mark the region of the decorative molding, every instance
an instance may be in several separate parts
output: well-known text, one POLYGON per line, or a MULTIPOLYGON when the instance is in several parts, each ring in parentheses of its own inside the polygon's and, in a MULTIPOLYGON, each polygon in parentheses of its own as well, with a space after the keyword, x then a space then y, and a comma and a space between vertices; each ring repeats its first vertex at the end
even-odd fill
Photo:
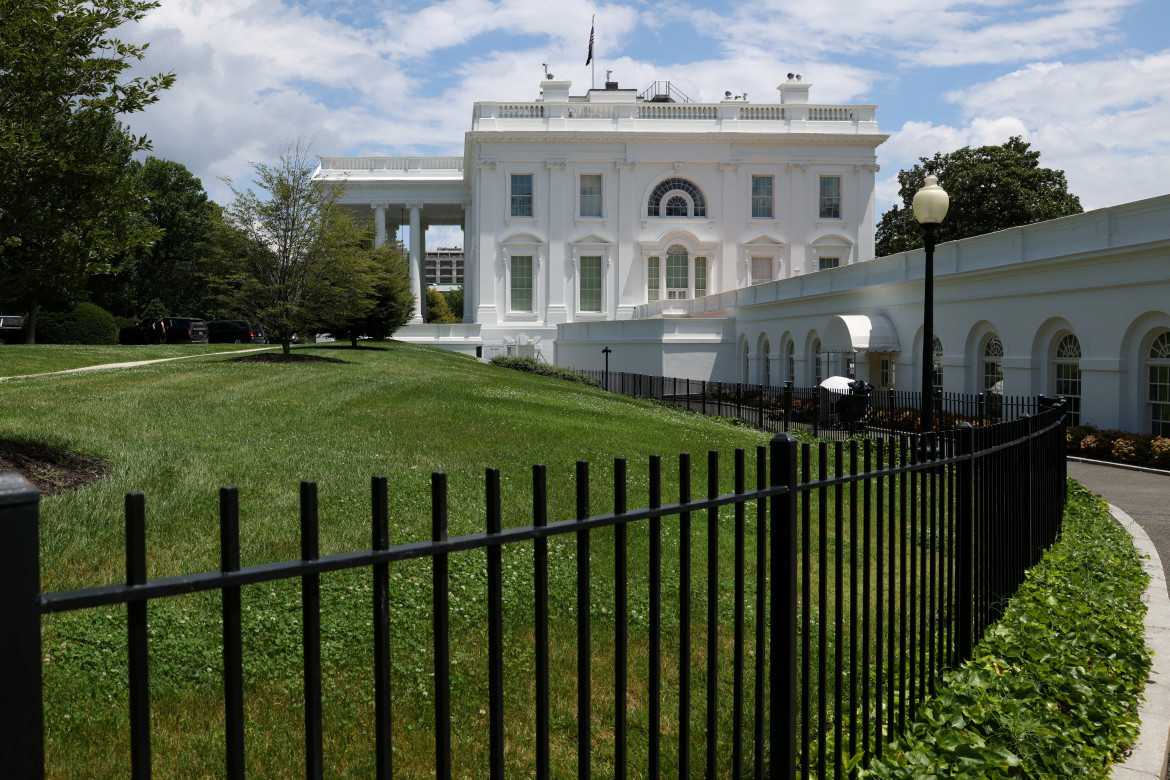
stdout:
POLYGON ((387 202, 374 202, 370 204, 372 210, 376 210, 380 208, 385 209, 389 208, 390 204, 387 202))
POLYGON ((681 161, 675 161, 673 164, 674 171, 677 173, 681 173, 685 164, 681 161))
POLYGON ((722 161, 718 163, 720 171, 725 171, 728 169, 733 169, 738 172, 742 163, 741 161, 722 161))
POLYGON ((417 208, 422 209, 425 205, 423 201, 407 201, 404 205, 406 208, 411 209, 417 208))
POLYGON ((807 172, 812 162, 804 161, 790 161, 787 165, 788 171, 793 171, 798 170, 802 172, 807 172))
POLYGON ((473 204, 471 200, 461 200, 461 206, 464 211, 470 210, 473 204))
POLYGON ((556 159, 552 160, 545 160, 545 167, 550 170, 554 169, 565 170, 567 166, 567 161, 563 159, 556 159))
POLYGON ((495 170, 498 165, 498 161, 493 159, 482 159, 476 162, 476 167, 481 169, 485 168, 489 168, 495 170))
POLYGON ((616 169, 620 170, 624 169, 633 170, 637 167, 637 163, 633 161, 623 160, 616 160, 614 163, 616 169))
POLYGON ((880 165, 875 163, 859 163, 854 166, 857 171, 876 173, 880 171, 880 165))

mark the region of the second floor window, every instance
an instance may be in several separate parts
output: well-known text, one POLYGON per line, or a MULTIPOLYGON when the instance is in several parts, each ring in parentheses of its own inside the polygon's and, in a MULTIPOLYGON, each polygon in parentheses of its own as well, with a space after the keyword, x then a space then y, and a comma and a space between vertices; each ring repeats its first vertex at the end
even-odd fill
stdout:
POLYGON ((819 208, 819 218, 824 219, 841 219, 841 176, 821 176, 820 181, 819 208))
POLYGON ((773 219, 773 178, 770 176, 752 175, 752 219, 773 219))
POLYGON ((580 217, 602 217, 602 176, 598 174, 581 174, 580 179, 580 217))
POLYGON ((511 174, 510 213, 512 217, 533 217, 533 174, 511 174))

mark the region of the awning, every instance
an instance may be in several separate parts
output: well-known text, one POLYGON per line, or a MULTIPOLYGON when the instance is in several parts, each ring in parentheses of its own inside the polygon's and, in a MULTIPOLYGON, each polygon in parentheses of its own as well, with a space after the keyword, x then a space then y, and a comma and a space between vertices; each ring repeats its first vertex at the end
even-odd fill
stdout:
POLYGON ((901 351, 893 323, 884 314, 873 315, 844 315, 834 316, 827 325, 821 345, 821 352, 826 353, 878 352, 892 353, 901 351))

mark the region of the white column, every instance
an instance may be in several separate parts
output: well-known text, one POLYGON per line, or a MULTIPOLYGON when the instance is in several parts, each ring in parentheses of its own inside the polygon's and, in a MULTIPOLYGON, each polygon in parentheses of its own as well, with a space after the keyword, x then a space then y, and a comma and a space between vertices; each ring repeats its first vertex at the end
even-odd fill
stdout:
POLYGON ((375 238, 374 245, 376 249, 385 245, 387 240, 386 217, 387 204, 383 203, 371 204, 374 211, 375 225, 375 238))
POLYGON ((635 162, 615 160, 616 186, 606 187, 605 198, 613 198, 613 202, 606 202, 604 213, 611 215, 616 222, 614 231, 617 237, 611 250, 614 271, 613 284, 609 316, 621 320, 632 318, 636 306, 647 299, 647 264, 644 256, 639 253, 635 245, 636 231, 645 209, 645 204, 636 204, 633 191, 635 162))
POLYGON ((464 213, 463 226, 463 236, 464 272, 463 276, 464 304, 462 315, 464 323, 474 322, 476 277, 473 265, 475 255, 472 248, 473 240, 471 201, 463 201, 462 205, 464 213))
POLYGON ((419 280, 420 286, 419 300, 422 307, 422 314, 423 322, 426 322, 427 316, 427 231, 431 226, 424 223, 418 232, 419 280))
POLYGON ((422 260, 421 209, 423 204, 419 202, 409 202, 405 205, 410 209, 409 238, 409 264, 411 280, 411 288, 416 296, 416 300, 410 324, 417 324, 425 322, 425 289, 423 285, 422 260))
POLYGON ((573 274, 573 268, 570 257, 566 255, 566 243, 565 226, 571 218, 573 198, 567 192, 567 164, 565 160, 545 160, 548 173, 548 212, 547 272, 542 280, 547 289, 546 310, 537 312, 539 317, 549 326, 567 322, 572 308, 568 306, 566 292, 573 274))

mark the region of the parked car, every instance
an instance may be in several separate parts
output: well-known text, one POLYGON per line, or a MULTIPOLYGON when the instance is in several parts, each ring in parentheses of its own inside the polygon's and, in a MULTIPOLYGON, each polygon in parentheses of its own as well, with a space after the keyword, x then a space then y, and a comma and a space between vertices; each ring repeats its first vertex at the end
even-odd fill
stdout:
POLYGON ((0 315, 0 344, 9 343, 18 343, 21 339, 21 331, 23 323, 23 316, 9 315, 0 315))
POLYGON ((266 333, 261 325, 242 320, 221 320, 207 322, 209 343, 249 343, 264 344, 267 340, 266 333))
POLYGON ((138 324, 122 328, 119 332, 119 344, 194 343, 208 343, 208 328, 202 319, 181 317, 148 317, 138 324))

